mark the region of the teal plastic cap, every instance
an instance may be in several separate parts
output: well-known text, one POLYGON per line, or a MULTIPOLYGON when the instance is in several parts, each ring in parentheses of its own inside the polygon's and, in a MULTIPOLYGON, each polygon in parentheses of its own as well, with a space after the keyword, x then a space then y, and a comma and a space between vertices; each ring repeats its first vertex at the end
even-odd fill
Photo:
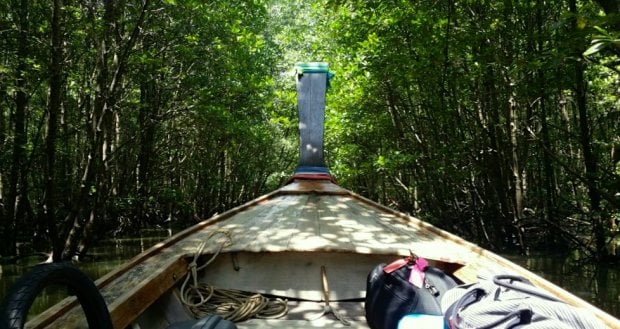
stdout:
POLYGON ((422 329, 420 328, 429 329, 448 329, 447 325, 444 321, 443 315, 412 314, 410 314, 405 316, 399 321, 397 329, 422 329))
POLYGON ((328 73, 329 71, 329 64, 325 62, 298 62, 300 63, 296 63, 295 68, 298 74, 311 73, 328 73))

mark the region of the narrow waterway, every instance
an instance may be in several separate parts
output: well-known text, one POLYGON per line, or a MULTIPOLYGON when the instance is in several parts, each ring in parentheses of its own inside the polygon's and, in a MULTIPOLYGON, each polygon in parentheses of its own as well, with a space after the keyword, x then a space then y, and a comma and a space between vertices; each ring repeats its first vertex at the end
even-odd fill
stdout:
POLYGON ((548 280, 562 287, 599 308, 620 319, 620 286, 618 283, 620 279, 620 264, 585 264, 579 260, 578 254, 570 254, 568 255, 538 255, 526 257, 524 256, 505 256, 514 262, 538 274, 548 280))
MULTIPOLYGON (((539 255, 530 257, 516 256, 504 256, 515 262, 561 286, 616 317, 620 317, 620 287, 618 283, 620 278, 620 265, 604 265, 580 264, 574 255, 539 255)), ((92 258, 80 263, 79 267, 87 273, 90 277, 95 279, 102 276, 131 258, 168 237, 168 233, 160 230, 155 236, 146 234, 139 238, 127 238, 104 240, 91 252, 92 258)), ((11 285, 16 281, 18 277, 32 266, 44 259, 40 257, 31 257, 21 260, 15 264, 8 264, 0 265, 0 298, 3 299, 11 285)), ((30 316, 38 313, 66 297, 67 293, 61 289, 53 287, 49 287, 38 297, 31 309, 30 316)))
MULTIPOLYGON (((142 237, 136 238, 119 238, 104 240, 91 250, 88 258, 76 265, 81 269, 92 279, 96 279, 104 275, 128 260, 146 250, 155 244, 169 237, 171 232, 164 230, 142 232, 142 237)), ((0 301, 3 300, 8 291, 15 281, 24 273, 33 266, 45 260, 45 255, 36 255, 20 259, 14 264, 0 264, 0 301)), ((63 299, 67 296, 66 288, 51 286, 46 288, 35 300, 29 312, 30 317, 39 313, 63 299)))

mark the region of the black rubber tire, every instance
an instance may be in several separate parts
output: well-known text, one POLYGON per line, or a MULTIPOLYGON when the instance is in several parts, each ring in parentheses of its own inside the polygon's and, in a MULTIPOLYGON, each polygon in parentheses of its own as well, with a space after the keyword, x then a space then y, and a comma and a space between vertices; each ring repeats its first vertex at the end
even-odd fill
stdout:
POLYGON ((50 285, 66 286, 72 294, 75 294, 83 310, 90 328, 109 329, 113 328, 109 312, 103 298, 92 280, 79 269, 70 263, 51 263, 37 265, 31 270, 22 276, 12 287, 5 299, 0 310, 0 329, 22 329, 25 325, 29 310, 37 295, 46 287, 50 285))

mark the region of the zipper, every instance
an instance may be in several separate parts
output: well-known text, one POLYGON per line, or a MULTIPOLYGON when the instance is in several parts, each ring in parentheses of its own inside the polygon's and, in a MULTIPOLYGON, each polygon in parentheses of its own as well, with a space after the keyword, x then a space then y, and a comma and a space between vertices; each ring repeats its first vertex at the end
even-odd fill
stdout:
POLYGON ((435 297, 438 297, 440 294, 439 290, 438 290, 432 282, 426 278, 425 277, 424 284, 425 288, 435 297))
POLYGON ((440 313, 441 311, 441 303, 439 302, 439 298, 440 292, 432 282, 431 280, 427 279, 427 277, 425 277, 424 282, 424 286, 431 294, 434 298, 432 298, 432 299, 440 313))

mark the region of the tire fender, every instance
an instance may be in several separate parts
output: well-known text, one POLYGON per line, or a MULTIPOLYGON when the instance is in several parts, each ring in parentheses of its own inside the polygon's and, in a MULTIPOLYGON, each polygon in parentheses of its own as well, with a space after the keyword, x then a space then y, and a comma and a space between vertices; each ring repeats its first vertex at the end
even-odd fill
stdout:
POLYGON ((109 312, 104 300, 95 284, 86 274, 70 263, 57 263, 40 264, 35 266, 15 283, 10 290, 0 308, 0 329, 20 329, 24 328, 30 307, 39 293, 46 287, 50 285, 66 286, 70 292, 76 296, 83 310, 90 328, 103 329, 113 329, 112 323, 109 312))

